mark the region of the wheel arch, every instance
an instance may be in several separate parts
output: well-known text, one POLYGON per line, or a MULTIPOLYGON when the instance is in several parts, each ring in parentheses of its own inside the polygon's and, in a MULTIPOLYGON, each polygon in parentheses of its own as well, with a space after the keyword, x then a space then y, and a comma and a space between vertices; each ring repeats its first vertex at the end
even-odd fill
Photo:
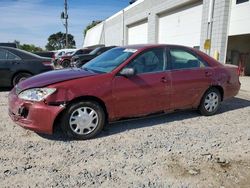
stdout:
POLYGON ((30 74, 33 76, 34 74, 32 72, 25 70, 20 70, 16 71, 12 76, 11 79, 11 83, 13 86, 13 81, 15 77, 16 76, 21 73, 25 73, 30 74))
POLYGON ((88 96, 82 96, 75 98, 70 101, 67 102, 65 107, 57 116, 54 121, 53 126, 53 133, 57 127, 60 126, 60 121, 66 110, 69 105, 82 101, 91 101, 96 102, 103 108, 105 115, 105 121, 107 124, 109 117, 109 116, 107 108, 105 102, 99 98, 94 96, 90 96, 86 95, 88 96))
POLYGON ((220 91, 221 97, 221 101, 225 100, 224 99, 224 90, 222 86, 218 85, 212 85, 208 90, 212 88, 214 88, 218 89, 219 93, 220 91))

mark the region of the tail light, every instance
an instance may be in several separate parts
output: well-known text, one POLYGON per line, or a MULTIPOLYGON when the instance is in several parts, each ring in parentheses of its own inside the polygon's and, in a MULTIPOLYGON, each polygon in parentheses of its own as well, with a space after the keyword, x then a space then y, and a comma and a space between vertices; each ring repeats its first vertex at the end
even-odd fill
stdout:
POLYGON ((45 61, 47 62, 42 62, 43 65, 47 66, 53 64, 49 61, 45 61))

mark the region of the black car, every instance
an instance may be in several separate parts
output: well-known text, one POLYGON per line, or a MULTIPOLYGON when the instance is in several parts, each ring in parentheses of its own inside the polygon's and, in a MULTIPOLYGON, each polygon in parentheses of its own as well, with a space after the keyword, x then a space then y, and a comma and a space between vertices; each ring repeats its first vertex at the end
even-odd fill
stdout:
POLYGON ((53 70, 53 67, 51 63, 51 59, 49 58, 40 57, 40 56, 18 49, 8 47, 4 47, 0 46, 0 87, 13 87, 19 82, 27 78, 40 73, 47 71, 53 70))
POLYGON ((47 51, 48 52, 44 51, 46 52, 37 52, 33 53, 35 54, 42 57, 51 58, 55 58, 55 52, 51 52, 47 51))
POLYGON ((66 68, 70 66, 71 60, 72 57, 78 55, 83 55, 88 54, 94 49, 90 49, 84 48, 86 49, 80 49, 73 52, 70 52, 66 53, 63 55, 56 58, 55 58, 53 63, 56 68, 58 65, 64 68, 66 68))
POLYGON ((107 47, 99 47, 95 49, 88 54, 80 55, 73 56, 71 59, 71 66, 74 67, 78 67, 78 68, 80 67, 89 61, 100 55, 105 52, 111 49, 117 47, 115 46, 111 46, 107 47))

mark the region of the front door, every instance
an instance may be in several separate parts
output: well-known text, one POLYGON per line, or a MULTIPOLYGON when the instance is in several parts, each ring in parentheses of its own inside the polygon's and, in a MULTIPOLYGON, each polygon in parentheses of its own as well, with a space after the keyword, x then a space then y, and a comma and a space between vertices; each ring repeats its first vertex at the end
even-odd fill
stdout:
POLYGON ((122 118, 123 117, 134 117, 140 115, 144 115, 168 109, 170 101, 171 85, 170 72, 165 71, 166 63, 165 48, 155 48, 141 53, 128 64, 125 68, 132 68, 136 71, 136 75, 128 78, 126 77, 117 75, 113 81, 113 96, 115 104, 115 109, 116 117, 122 118))

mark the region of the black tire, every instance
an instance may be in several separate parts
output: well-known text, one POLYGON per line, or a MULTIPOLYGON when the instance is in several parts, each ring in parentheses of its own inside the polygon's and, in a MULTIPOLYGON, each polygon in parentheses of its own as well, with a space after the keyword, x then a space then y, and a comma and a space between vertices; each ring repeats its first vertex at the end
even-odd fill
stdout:
POLYGON ((203 96, 199 106, 199 111, 201 115, 208 116, 214 115, 218 110, 220 106, 222 97, 220 91, 217 89, 213 87, 213 88, 208 89, 204 95, 203 96), (214 102, 211 102, 211 105, 205 100, 210 98, 208 97, 210 96, 214 96, 216 99, 216 94, 218 98, 218 100, 214 99, 214 102))
POLYGON ((28 73, 27 73, 22 72, 17 74, 13 77, 12 82, 13 86, 17 85, 19 82, 24 80, 32 76, 32 74, 28 73))
POLYGON ((70 67, 70 61, 68 60, 64 60, 61 64, 63 68, 67 68, 70 67))
POLYGON ((78 60, 75 65, 78 69, 79 68, 82 67, 84 63, 83 63, 79 60, 78 60))
POLYGON ((62 129, 65 135, 70 138, 72 139, 76 139, 83 140, 90 139, 96 136, 103 128, 105 124, 105 114, 103 109, 97 102, 93 101, 82 101, 80 102, 71 104, 66 110, 62 117, 62 129), (71 126, 70 121, 75 112, 81 108, 90 108, 94 110, 95 111, 98 118, 98 123, 96 123, 97 125, 92 131, 86 134, 75 133, 77 132, 76 129, 78 128, 75 128, 75 132, 71 126))

